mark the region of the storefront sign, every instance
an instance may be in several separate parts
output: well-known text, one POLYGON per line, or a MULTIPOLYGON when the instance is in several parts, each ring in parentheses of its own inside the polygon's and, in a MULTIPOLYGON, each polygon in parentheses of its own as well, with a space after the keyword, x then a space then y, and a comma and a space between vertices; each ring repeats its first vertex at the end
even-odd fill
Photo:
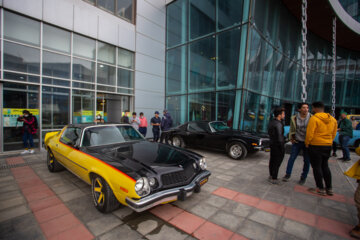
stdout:
POLYGON ((8 108, 4 108, 3 111, 3 119, 4 127, 11 127, 22 126, 23 123, 21 122, 17 122, 17 118, 21 115, 23 115, 23 111, 26 110, 27 110, 39 120, 39 109, 22 109, 8 108))

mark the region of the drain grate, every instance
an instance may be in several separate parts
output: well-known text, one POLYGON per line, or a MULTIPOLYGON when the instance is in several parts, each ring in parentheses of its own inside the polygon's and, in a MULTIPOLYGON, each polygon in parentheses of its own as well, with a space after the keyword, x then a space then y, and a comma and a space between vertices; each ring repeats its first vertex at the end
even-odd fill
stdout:
POLYGON ((32 165, 44 163, 47 163, 43 160, 37 160, 39 161, 34 161, 28 162, 17 164, 6 164, 0 165, 0 170, 3 169, 8 169, 20 167, 32 165))

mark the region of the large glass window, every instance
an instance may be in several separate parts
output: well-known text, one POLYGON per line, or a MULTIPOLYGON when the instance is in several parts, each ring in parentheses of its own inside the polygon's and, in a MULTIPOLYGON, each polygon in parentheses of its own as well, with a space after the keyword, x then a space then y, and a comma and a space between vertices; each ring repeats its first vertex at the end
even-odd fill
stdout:
POLYGON ((68 56, 57 54, 51 52, 43 51, 43 74, 49 76, 64 78, 70 78, 70 57, 68 56))
POLYGON ((116 0, 116 14, 121 17, 131 20, 133 19, 134 9, 134 5, 133 0, 116 0))
POLYGON ((178 44, 184 43, 187 39, 187 0, 177 0, 169 5, 167 8, 167 47, 171 47, 178 44))
POLYGON ((95 97, 93 92, 77 90, 73 90, 73 103, 72 101, 73 107, 73 122, 74 124, 79 123, 90 123, 94 121, 94 101, 95 97))
POLYGON ((193 39, 210 33, 215 32, 215 0, 190 0, 190 21, 189 25, 190 31, 190 38, 193 39))
POLYGON ((8 11, 4 11, 4 38, 7 39, 16 41, 28 44, 39 46, 40 44, 40 22, 21 16, 8 11))
POLYGON ((222 0, 218 1, 218 28, 221 29, 228 27, 233 25, 240 24, 242 19, 242 13, 243 1, 235 0, 231 0, 221 1, 222 0))
POLYGON ((95 59, 96 53, 96 41, 92 39, 88 38, 82 36, 77 34, 73 34, 73 54, 76 56, 83 57, 91 59, 95 59))
POLYGON ((28 47, 21 45, 13 43, 8 42, 4 41, 4 69, 9 70, 18 71, 27 73, 40 74, 40 50, 35 48, 28 47))
POLYGON ((98 62, 97 71, 97 83, 111 85, 116 85, 116 68, 114 67, 99 63, 98 62))
POLYGON ((204 90, 213 90, 215 87, 215 63, 216 55, 215 38, 209 37, 210 38, 203 39, 195 42, 190 45, 189 62, 190 69, 189 90, 193 92, 204 90))
POLYGON ((118 79, 117 86, 120 87, 133 88, 134 86, 133 87, 134 72, 129 70, 123 69, 118 68, 118 73, 117 75, 118 79))
POLYGON ((116 55, 115 49, 116 51, 115 46, 110 45, 102 42, 98 42, 98 61, 101 61, 106 63, 115 64, 115 53, 116 55))
POLYGON ((66 53, 70 53, 70 36, 71 36, 70 32, 61 29, 45 24, 43 26, 43 47, 50 50, 60 51, 66 53))
POLYGON ((167 83, 166 82, 167 89, 167 93, 169 94, 186 93, 186 89, 187 80, 186 82, 187 70, 187 46, 182 46, 177 48, 167 51, 166 73, 166 77, 167 83))
POLYGON ((134 69, 134 53, 124 49, 118 48, 118 65, 122 67, 134 69))
POLYGON ((97 0, 97 4, 98 6, 107 10, 111 12, 114 12, 115 8, 115 0, 97 0))
POLYGON ((215 93, 201 93, 197 94, 193 94, 189 95, 188 106, 188 111, 189 121, 202 120, 207 120, 211 121, 216 119, 215 112, 215 93))
POLYGON ((95 63, 90 61, 84 60, 83 59, 73 58, 73 79, 76 80, 88 82, 94 82, 95 76, 95 63))
POLYGON ((174 126, 177 126, 186 122, 187 120, 187 96, 185 95, 181 95, 183 96, 170 96, 166 98, 166 107, 171 114, 173 121, 174 126))
POLYGON ((70 104, 69 103, 69 89, 56 88, 48 87, 43 87, 42 98, 42 129, 59 129, 63 127, 69 123, 69 112, 70 114, 69 108, 70 104))
POLYGON ((223 92, 218 92, 217 95, 217 120, 226 122, 227 126, 232 127, 233 125, 234 113, 235 95, 235 91, 225 91, 223 92))

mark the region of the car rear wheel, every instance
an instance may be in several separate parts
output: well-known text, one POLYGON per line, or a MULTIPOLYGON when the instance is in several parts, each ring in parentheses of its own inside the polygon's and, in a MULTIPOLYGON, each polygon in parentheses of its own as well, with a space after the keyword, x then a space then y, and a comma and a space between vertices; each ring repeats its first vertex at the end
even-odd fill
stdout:
POLYGON ((234 142, 230 144, 228 148, 228 153, 229 157, 230 157, 236 160, 244 159, 247 155, 247 150, 243 143, 238 142, 234 142))
POLYGON ((49 148, 47 155, 47 162, 48 170, 51 172, 58 172, 64 169, 64 168, 55 158, 53 154, 49 148))
POLYGON ((172 140, 172 145, 176 147, 180 147, 183 148, 185 147, 185 143, 183 139, 181 138, 183 137, 178 136, 174 136, 173 138, 172 136, 171 142, 172 140))
POLYGON ((120 204, 114 195, 113 192, 107 182, 102 178, 98 176, 94 176, 92 179, 92 192, 94 204, 95 206, 100 212, 107 213, 111 212, 119 207, 120 204))

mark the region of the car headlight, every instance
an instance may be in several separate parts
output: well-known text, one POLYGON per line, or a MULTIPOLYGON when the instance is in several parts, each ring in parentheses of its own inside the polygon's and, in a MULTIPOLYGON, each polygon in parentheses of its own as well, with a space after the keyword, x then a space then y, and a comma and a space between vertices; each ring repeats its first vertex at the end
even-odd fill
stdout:
POLYGON ((202 170, 206 170, 207 166, 206 163, 206 159, 205 158, 201 158, 199 163, 200 167, 202 170))
POLYGON ((152 178, 149 178, 149 183, 151 187, 154 187, 156 184, 157 183, 155 178, 154 177, 150 177, 152 178))
POLYGON ((141 197, 147 196, 150 192, 150 187, 149 180, 145 177, 141 177, 143 178, 138 179, 135 184, 135 190, 137 194, 141 197))

